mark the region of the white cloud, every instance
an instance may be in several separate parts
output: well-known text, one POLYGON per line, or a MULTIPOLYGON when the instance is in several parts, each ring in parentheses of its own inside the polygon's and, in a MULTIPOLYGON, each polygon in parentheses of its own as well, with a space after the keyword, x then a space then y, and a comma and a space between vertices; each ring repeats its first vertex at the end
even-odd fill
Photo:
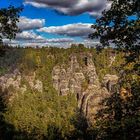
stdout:
POLYGON ((46 43, 69 43, 74 42, 74 39, 68 38, 55 38, 53 39, 46 39, 46 43))
POLYGON ((3 39, 3 43, 5 44, 9 44, 10 45, 15 46, 19 44, 19 41, 15 40, 3 39))
POLYGON ((40 46, 54 46, 63 47, 67 46, 71 43, 75 42, 75 40, 71 38, 56 38, 48 39, 36 34, 35 32, 31 31, 23 31, 22 33, 18 33, 15 40, 3 39, 3 41, 6 45, 7 44, 14 46, 20 45, 23 46, 33 46, 31 47, 40 46))
POLYGON ((89 47, 99 45, 100 44, 100 40, 98 39, 93 39, 95 40, 91 39, 85 39, 83 42, 84 45, 89 47))
POLYGON ((93 24, 85 23, 76 23, 74 24, 69 24, 61 26, 56 26, 44 27, 37 30, 39 32, 44 32, 54 34, 66 36, 75 37, 82 37, 87 38, 89 34, 93 33, 94 31, 95 30, 91 28, 91 25, 93 24))
MULTIPOLYGON (((46 46, 50 46, 57 47, 66 48, 71 46, 71 44, 81 44, 81 43, 85 45, 87 47, 96 46, 97 44, 99 45, 100 43, 98 39, 94 40, 88 39, 84 39, 80 41, 77 41, 71 38, 56 38, 48 39, 41 37, 43 38, 37 37, 35 38, 37 39, 30 39, 32 40, 28 39, 28 41, 26 36, 26 40, 21 40, 15 39, 17 40, 11 40, 11 41, 8 39, 3 39, 3 42, 6 44, 8 44, 12 46, 17 46, 19 45, 23 47, 27 47, 28 46, 33 47, 40 46, 38 47, 46 46)), ((25 37, 24 35, 23 38, 25 37)))
POLYGON ((45 19, 33 19, 22 16, 23 17, 20 17, 19 21, 18 26, 21 31, 25 30, 38 29, 44 26, 45 22, 45 19))
POLYGON ((90 14, 96 16, 99 15, 99 11, 101 13, 102 11, 106 9, 110 6, 110 2, 106 0, 25 0, 25 3, 23 4, 29 4, 38 8, 46 8, 44 7, 49 8, 51 8, 57 11, 58 12, 68 15, 78 15, 84 13, 91 13, 93 12, 94 14, 90 14), (96 12, 98 14, 96 15, 95 14, 96 12))
POLYGON ((44 38, 42 37, 41 36, 36 34, 32 31, 24 31, 22 32, 17 34, 16 36, 16 40, 41 40, 44 38))
POLYGON ((75 40, 71 38, 57 38, 47 39, 41 36, 36 34, 35 32, 31 31, 23 31, 22 33, 18 33, 16 37, 16 40, 21 41, 25 41, 33 43, 33 42, 36 43, 59 43, 72 42, 75 40))

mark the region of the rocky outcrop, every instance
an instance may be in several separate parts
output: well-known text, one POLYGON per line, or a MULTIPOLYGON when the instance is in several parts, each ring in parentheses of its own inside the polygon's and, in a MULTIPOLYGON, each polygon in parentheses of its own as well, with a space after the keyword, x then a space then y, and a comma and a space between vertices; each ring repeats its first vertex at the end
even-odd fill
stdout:
POLYGON ((95 66, 92 60, 92 55, 88 53, 89 54, 82 54, 81 56, 81 60, 83 60, 83 64, 82 66, 78 63, 76 55, 71 55, 70 57, 70 61, 67 68, 65 68, 62 66, 55 66, 53 69, 52 74, 53 84, 54 88, 58 91, 58 94, 63 96, 68 94, 71 93, 75 94, 77 99, 79 109, 88 117, 86 118, 91 118, 91 116, 95 116, 95 115, 100 108, 103 107, 99 104, 107 97, 109 97, 112 92, 112 87, 117 83, 118 77, 115 75, 106 75, 101 84, 99 81, 98 75, 97 75, 95 66))
POLYGON ((41 81, 37 79, 36 78, 36 73, 34 72, 29 75, 25 76, 22 77, 28 82, 28 83, 31 89, 33 90, 37 90, 39 92, 43 92, 43 85, 42 81, 41 81))
POLYGON ((7 89, 11 86, 16 89, 19 90, 20 90, 20 86, 21 78, 20 72, 16 69, 15 71, 14 69, 14 72, 9 74, 5 74, 5 75, 0 77, 0 86, 3 92, 6 90, 4 89, 7 89))
MULTIPOLYGON (((85 116, 91 120, 94 117, 98 110, 102 108, 101 102, 112 94, 115 86, 119 78, 115 75, 106 74, 102 81, 103 82, 100 82, 98 77, 94 63, 92 60, 93 56, 89 53, 84 53, 79 55, 78 60, 76 54, 72 54, 70 57, 69 62, 68 64, 57 65, 53 68, 52 72, 52 76, 53 86, 60 96, 65 96, 69 94, 70 93, 74 94, 77 100, 78 107, 85 115, 85 116)), ((19 70, 15 69, 12 73, 6 74, 0 77, 0 86, 1 90, 0 94, 5 92, 5 91, 9 89, 11 91, 6 93, 12 94, 12 89, 15 90, 12 95, 14 95, 15 97, 16 92, 25 93, 28 89, 33 90, 40 92, 43 92, 43 83, 38 78, 37 80, 36 74, 35 72, 31 72, 27 75, 21 74, 19 70)))
POLYGON ((6 93, 11 96, 10 100, 11 98, 12 100, 12 96, 15 96, 15 92, 19 92, 23 94, 24 93, 27 91, 27 84, 24 84, 22 83, 23 79, 26 81, 32 90, 37 90, 38 92, 42 92, 43 90, 43 85, 41 81, 40 80, 36 80, 35 77, 35 73, 34 73, 31 75, 25 76, 20 73, 18 69, 15 69, 12 73, 6 74, 0 77, 0 87, 1 91, 0 94, 4 94, 6 93), (12 93, 13 91, 11 90, 14 90, 14 93, 12 93))
POLYGON ((114 75, 113 75, 108 74, 104 76, 102 83, 104 87, 106 87, 109 92, 113 92, 114 90, 114 86, 117 84, 118 80, 118 76, 114 75))
POLYGON ((110 63, 109 66, 110 68, 115 61, 116 57, 115 55, 114 55, 115 56, 110 56, 109 59, 110 63))
POLYGON ((116 53, 114 51, 110 51, 109 62, 109 67, 113 66, 112 65, 115 61, 116 57, 116 53))

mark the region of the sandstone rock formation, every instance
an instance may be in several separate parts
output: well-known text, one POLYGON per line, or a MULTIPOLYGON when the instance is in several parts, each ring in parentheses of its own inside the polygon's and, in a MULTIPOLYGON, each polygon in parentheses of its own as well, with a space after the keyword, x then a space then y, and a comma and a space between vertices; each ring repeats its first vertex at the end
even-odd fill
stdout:
MULTIPOLYGON (((87 118, 92 119, 91 117, 95 118, 94 117, 98 110, 103 107, 101 103, 104 99, 110 96, 113 92, 114 87, 118 80, 118 77, 115 75, 106 74, 101 83, 98 77, 94 63, 92 60, 93 56, 89 53, 82 53, 84 54, 80 54, 80 61, 79 63, 79 59, 75 53, 70 56, 70 60, 68 64, 57 65, 53 68, 52 73, 53 86, 56 90, 60 96, 65 96, 69 94, 70 93, 74 94, 77 100, 78 107, 80 111, 84 113, 87 118)), ((29 73, 31 74, 25 75, 21 74, 19 70, 15 69, 12 73, 9 73, 4 75, 0 77, 0 88, 2 92, 0 92, 0 94, 5 92, 5 91, 9 89, 11 91, 6 93, 11 94, 12 90, 12 89, 23 94, 24 93, 30 88, 32 90, 38 91, 39 92, 43 92, 43 82, 36 78, 36 73, 34 72, 29 73)), ((17 93, 15 93, 11 95, 15 95, 17 93)))
POLYGON ((114 75, 113 75, 108 74, 104 76, 102 83, 104 87, 106 87, 109 92, 112 92, 113 90, 114 85, 116 85, 118 81, 118 76, 114 75))
POLYGON ((25 81, 26 79, 26 81, 29 85, 32 90, 37 90, 38 92, 42 92, 43 90, 43 85, 41 81, 40 80, 36 80, 35 77, 35 73, 31 76, 27 75, 29 76, 24 76, 22 75, 21 77, 21 74, 18 69, 16 69, 11 73, 9 73, 4 75, 0 77, 0 87, 1 91, 0 94, 7 93, 10 98, 9 100, 11 100, 13 95, 14 97, 17 91, 18 92, 19 92, 23 94, 24 93, 27 91, 27 85, 22 83, 23 78, 25 81), (12 93, 13 91, 11 90, 14 90, 14 93, 12 93))
POLYGON ((42 81, 41 81, 37 79, 35 79, 36 77, 36 73, 34 72, 29 75, 25 76, 22 77, 28 82, 28 83, 31 89, 33 90, 37 90, 39 92, 43 92, 43 85, 42 81))
POLYGON ((76 55, 71 55, 69 64, 67 68, 65 68, 62 66, 55 66, 53 69, 52 74, 53 84, 54 88, 58 91, 58 94, 63 96, 68 94, 71 93, 75 94, 77 99, 79 109, 89 118, 91 119, 91 116, 95 116, 95 115, 100 108, 102 107, 100 104, 104 98, 109 97, 112 92, 112 86, 116 84, 118 79, 119 78, 115 75, 109 75, 109 74, 105 76, 102 83, 99 82, 99 80, 98 75, 97 75, 95 66, 92 60, 92 55, 88 53, 89 54, 82 54, 81 57, 83 61, 83 65, 81 66, 78 62, 76 55))
POLYGON ((17 69, 15 70, 14 71, 14 72, 9 74, 5 74, 5 75, 0 77, 0 86, 3 92, 5 92, 3 91, 11 86, 16 89, 19 90, 20 89, 20 85, 21 77, 20 73, 17 69))

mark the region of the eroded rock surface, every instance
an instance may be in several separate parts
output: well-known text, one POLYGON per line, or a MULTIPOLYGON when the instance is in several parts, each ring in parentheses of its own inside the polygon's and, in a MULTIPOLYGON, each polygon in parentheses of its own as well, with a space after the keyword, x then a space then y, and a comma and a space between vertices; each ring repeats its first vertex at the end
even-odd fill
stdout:
POLYGON ((24 78, 25 82, 26 81, 32 90, 37 90, 38 92, 42 92, 43 90, 43 85, 41 81, 40 80, 36 80, 35 77, 35 73, 33 73, 33 74, 29 76, 29 75, 24 76, 20 73, 18 69, 15 69, 12 73, 6 74, 0 77, 0 87, 1 91, 0 94, 8 94, 9 98, 10 96, 9 100, 11 100, 16 94, 16 92, 19 92, 23 94, 24 93, 27 91, 27 84, 24 84, 22 83, 24 78))
POLYGON ((119 78, 115 75, 106 75, 101 84, 99 81, 98 75, 97 75, 95 66, 92 60, 92 55, 88 53, 89 54, 85 54, 81 55, 83 61, 83 65, 81 66, 78 62, 76 55, 71 55, 70 58, 69 66, 66 68, 65 68, 62 66, 55 66, 53 69, 52 74, 53 84, 54 88, 58 91, 59 95, 63 95, 62 96, 66 95, 70 93, 74 93, 76 95, 79 109, 89 118, 90 118, 96 114, 98 110, 102 107, 100 104, 106 97, 109 97, 112 91, 112 86, 116 84, 118 79, 119 78))
MULTIPOLYGON (((80 61, 79 63, 79 58, 74 54, 70 56, 70 59, 68 64, 63 65, 57 65, 53 68, 52 73, 53 86, 56 90, 60 96, 65 96, 69 94, 70 93, 75 94, 75 96, 77 100, 78 107, 85 115, 85 116, 91 120, 95 115, 99 109, 103 107, 100 103, 106 98, 110 96, 113 92, 114 87, 118 81, 118 77, 115 75, 106 74, 101 83, 98 77, 94 63, 92 60, 92 55, 89 53, 84 53, 80 55, 80 61)), ((9 88, 10 92, 6 92, 9 94, 11 94, 13 89, 14 90, 21 93, 25 93, 28 89, 34 90, 39 92, 43 92, 43 83, 38 78, 37 80, 36 73, 34 72, 29 73, 31 74, 25 75, 21 74, 19 70, 15 69, 12 73, 6 74, 0 77, 0 88, 2 92, 0 92, 1 95, 1 93, 5 93, 9 88)), ((14 92, 15 93, 11 95, 14 95, 15 97, 16 93, 14 92)), ((10 99, 12 99, 12 96, 11 97, 10 99)))

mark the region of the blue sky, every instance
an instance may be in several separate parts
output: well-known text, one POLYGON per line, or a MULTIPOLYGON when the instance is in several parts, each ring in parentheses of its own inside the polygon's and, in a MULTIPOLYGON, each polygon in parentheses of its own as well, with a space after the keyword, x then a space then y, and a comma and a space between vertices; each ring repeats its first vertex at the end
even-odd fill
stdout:
POLYGON ((88 39, 88 34, 93 32, 93 28, 92 30, 90 25, 95 23, 97 17, 100 16, 102 11, 110 6, 110 3, 105 0, 50 0, 0 0, 0 8, 7 7, 10 5, 13 5, 17 7, 22 5, 24 8, 21 14, 20 21, 18 24, 19 27, 22 31, 22 33, 18 34, 16 39, 10 42, 11 44, 44 45, 68 45, 74 43, 96 43, 96 39, 94 42, 88 39))

